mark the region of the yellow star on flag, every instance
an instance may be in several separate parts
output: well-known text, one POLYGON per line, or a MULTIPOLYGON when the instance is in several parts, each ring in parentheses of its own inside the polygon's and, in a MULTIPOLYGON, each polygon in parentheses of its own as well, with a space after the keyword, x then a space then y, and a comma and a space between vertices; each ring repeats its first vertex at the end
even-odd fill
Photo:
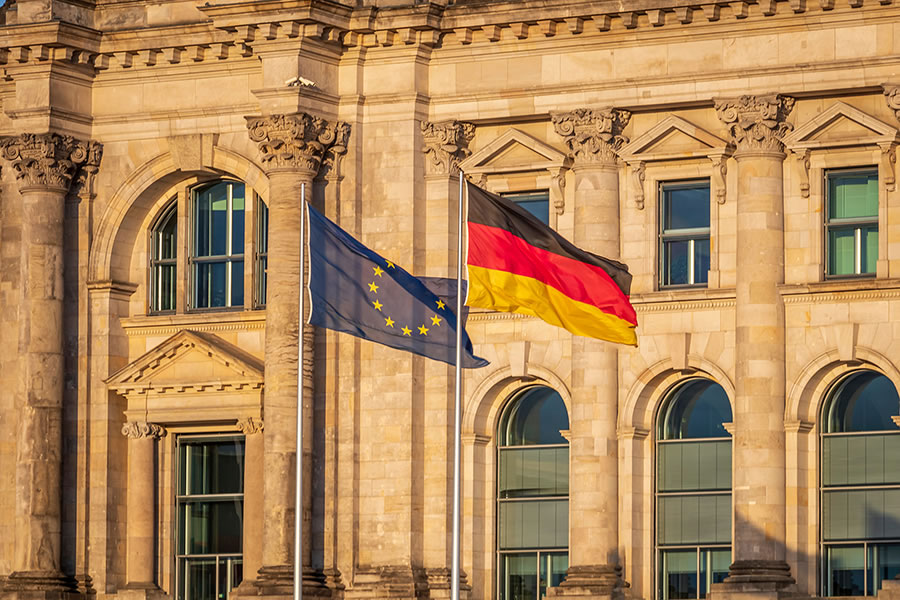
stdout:
POLYGON ((395 268, 395 264, 388 260, 386 260, 386 265, 387 267, 392 269, 395 268))
POLYGON ((369 290, 374 293, 377 293, 378 287, 374 282, 372 282, 368 284, 369 286, 369 290))
POLYGON ((427 328, 423 325, 422 325, 418 327, 419 334, 422 335, 426 335, 426 337, 429 330, 428 328, 427 328))
POLYGON ((393 328, 395 323, 393 319, 389 317, 384 318, 386 322, 386 326, 393 328))
POLYGON ((411 330, 407 327, 403 326, 402 331, 403 335, 408 336, 412 335, 411 334, 411 330))
POLYGON ((445 304, 442 300, 438 299, 436 302, 438 309, 442 310, 445 308, 445 304))
POLYGON ((384 271, 378 266, 374 266, 373 269, 376 276, 380 277, 383 275, 384 271))
POLYGON ((377 300, 376 299, 373 303, 374 308, 379 311, 381 311, 383 305, 377 300))
POLYGON ((440 326, 441 320, 438 316, 434 315, 431 319, 433 325, 438 326, 440 326))

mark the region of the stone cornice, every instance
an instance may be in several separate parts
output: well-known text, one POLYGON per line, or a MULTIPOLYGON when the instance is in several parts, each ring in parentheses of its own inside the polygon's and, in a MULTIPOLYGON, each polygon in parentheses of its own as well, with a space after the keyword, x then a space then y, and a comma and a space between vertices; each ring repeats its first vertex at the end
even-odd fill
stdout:
POLYGON ((470 155, 471 151, 468 146, 474 136, 475 126, 470 123, 454 120, 434 123, 426 121, 421 122, 421 128, 425 144, 424 151, 426 155, 426 171, 428 175, 447 174, 456 174, 459 170, 459 164, 470 155))
POLYGON ((247 117, 248 134, 252 142, 257 143, 261 160, 266 170, 285 169, 296 169, 316 176, 327 151, 333 147, 337 147, 346 150, 350 132, 350 125, 340 121, 333 123, 303 112, 287 115, 275 115, 259 117, 247 117))
POLYGON ((877 279, 829 281, 808 284, 786 285, 779 286, 779 290, 785 304, 809 304, 839 302, 893 299, 900 298, 900 280, 896 279, 881 280, 877 279))
POLYGON ((144 438, 159 439, 166 436, 166 429, 160 425, 143 421, 138 422, 129 422, 123 425, 121 432, 125 436, 131 439, 140 439, 144 438))
POLYGON ((793 129, 793 125, 786 122, 787 115, 791 112, 795 99, 777 94, 768 95, 747 95, 731 99, 719 99, 715 101, 715 109, 720 119, 728 128, 731 141, 736 146, 736 154, 751 152, 769 152, 778 153, 783 152, 784 147, 782 138, 793 129))
POLYGON ((73 178, 80 177, 79 173, 83 168, 95 173, 102 157, 102 145, 93 141, 86 142, 78 140, 71 136, 52 133, 44 134, 23 133, 17 136, 5 138, 0 142, 0 153, 4 159, 10 161, 15 171, 20 189, 33 188, 42 188, 69 191, 73 178))
POLYGON ((622 131, 632 117, 630 112, 614 108, 598 109, 589 109, 581 108, 569 112, 553 113, 551 117, 556 133, 562 136, 574 159, 576 168, 581 164, 616 164, 617 152, 628 142, 628 138, 622 135, 622 131))

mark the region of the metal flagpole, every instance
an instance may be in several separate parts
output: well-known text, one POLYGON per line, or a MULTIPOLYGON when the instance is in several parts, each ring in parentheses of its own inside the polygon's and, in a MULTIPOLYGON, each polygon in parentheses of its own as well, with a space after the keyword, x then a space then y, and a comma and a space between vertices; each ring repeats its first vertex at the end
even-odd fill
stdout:
POLYGON ((306 184, 304 181, 301 186, 300 253, 299 278, 300 280, 299 291, 298 348, 297 411, 296 434, 295 519, 294 552, 294 579, 293 596, 294 600, 302 600, 302 567, 301 548, 303 500, 302 496, 303 482, 303 401, 304 397, 303 388, 304 341, 303 337, 305 300, 304 277, 304 265, 306 258, 306 213, 307 209, 305 194, 306 184))
POLYGON ((457 247, 457 299, 456 314, 457 318, 455 368, 454 459, 452 546, 451 589, 451 600, 459 600, 460 568, 460 537, 461 453, 461 435, 462 335, 463 327, 461 318, 463 305, 462 290, 463 268, 463 246, 462 242, 464 222, 464 173, 460 168, 459 173, 458 232, 457 247))

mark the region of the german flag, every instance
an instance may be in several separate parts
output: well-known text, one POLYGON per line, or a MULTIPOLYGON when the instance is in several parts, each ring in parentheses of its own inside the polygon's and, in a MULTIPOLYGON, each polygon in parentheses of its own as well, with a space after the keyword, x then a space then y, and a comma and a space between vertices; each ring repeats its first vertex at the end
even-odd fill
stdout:
POLYGON ((553 325, 564 328, 573 334, 636 346, 636 314, 628 298, 631 276, 624 264, 579 249, 515 203, 481 189, 467 182, 468 200, 468 293, 466 302, 468 306, 535 316, 553 325))

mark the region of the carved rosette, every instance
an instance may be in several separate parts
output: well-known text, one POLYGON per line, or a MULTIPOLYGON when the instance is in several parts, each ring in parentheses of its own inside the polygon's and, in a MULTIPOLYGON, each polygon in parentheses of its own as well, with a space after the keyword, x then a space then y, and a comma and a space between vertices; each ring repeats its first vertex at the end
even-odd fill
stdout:
POLYGON ((122 434, 128 438, 133 439, 139 439, 146 438, 159 439, 166 436, 167 433, 165 428, 157 424, 140 421, 138 422, 129 422, 122 426, 122 434))
POLYGON ((551 118, 557 134, 564 137, 566 144, 577 163, 616 164, 618 150, 629 141, 621 133, 630 120, 631 112, 618 109, 577 109, 570 112, 552 114, 551 118))
POLYGON ((20 135, 6 138, 0 141, 0 154, 13 165, 20 188, 39 187, 68 191, 74 179, 83 171, 92 169, 95 173, 102 157, 102 145, 96 142, 86 142, 78 140, 71 136, 52 133, 44 134, 25 133, 20 135))
POLYGON ((472 154, 467 144, 474 138, 475 126, 471 123, 452 120, 434 123, 425 121, 420 124, 424 138, 427 170, 428 174, 447 175, 455 175, 459 170, 459 163, 472 154))
POLYGON ((883 88, 887 103, 890 109, 894 111, 896 118, 900 121, 900 85, 892 84, 883 84, 883 88))
POLYGON ((254 417, 245 417, 237 420, 237 428, 246 436, 262 432, 264 429, 264 424, 262 420, 254 417))
POLYGON ((288 115, 275 115, 263 117, 247 117, 247 125, 250 139, 258 144, 261 160, 267 169, 297 169, 317 174, 327 151, 336 146, 342 147, 341 155, 346 149, 346 144, 349 137, 350 126, 342 122, 331 123, 321 118, 304 113, 297 113, 288 115))
POLYGON ((754 96, 746 95, 736 99, 724 99, 715 101, 715 108, 719 117, 728 127, 730 136, 738 152, 763 152, 782 153, 784 149, 782 139, 794 126, 784 121, 794 106, 794 98, 774 94, 762 96, 754 96))

